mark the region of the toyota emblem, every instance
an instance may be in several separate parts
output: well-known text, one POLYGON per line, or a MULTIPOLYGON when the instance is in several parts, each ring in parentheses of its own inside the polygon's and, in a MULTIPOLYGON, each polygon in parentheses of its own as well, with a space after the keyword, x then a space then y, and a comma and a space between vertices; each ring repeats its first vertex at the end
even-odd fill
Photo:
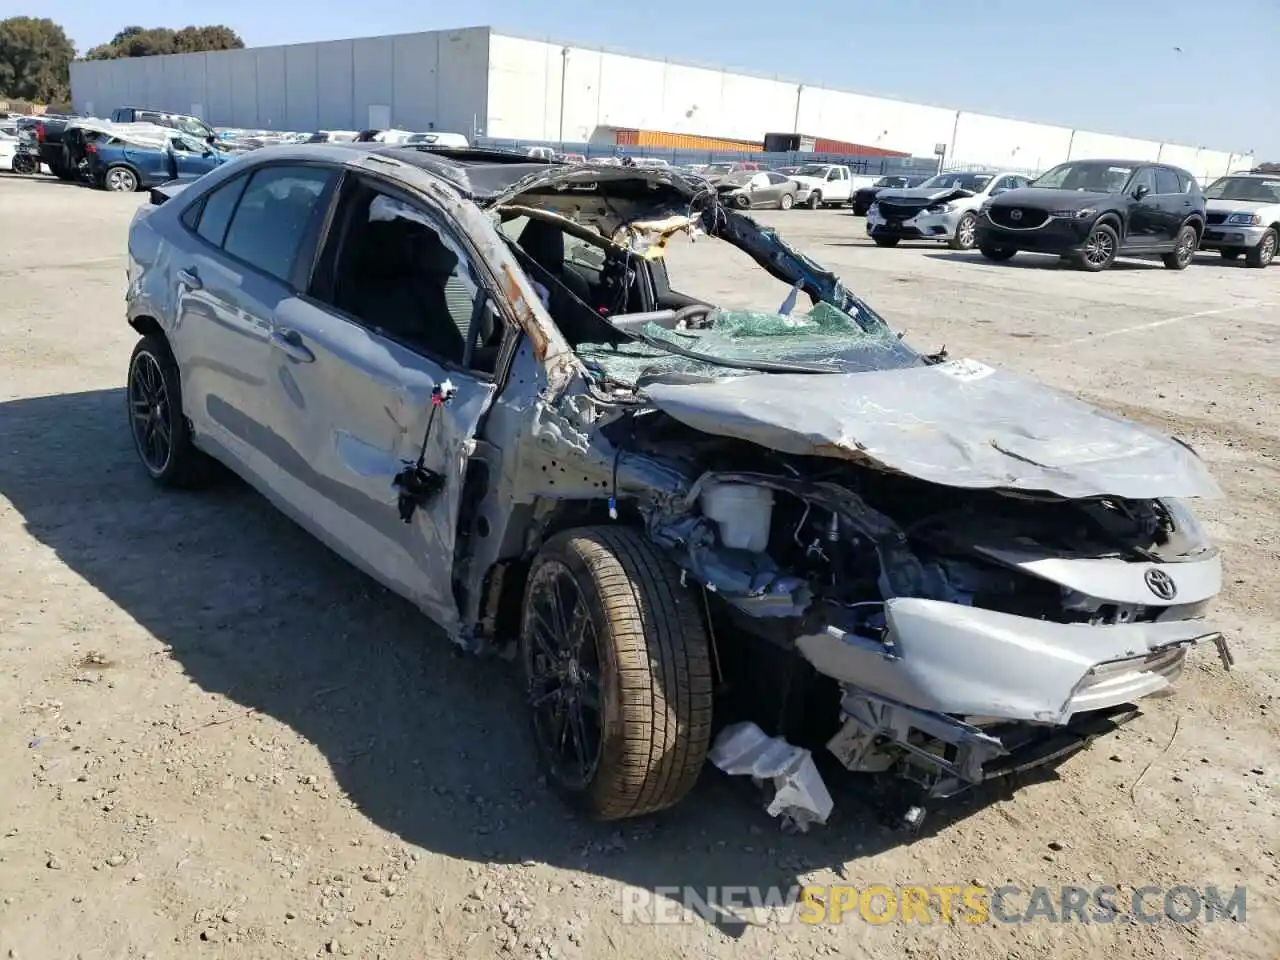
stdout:
POLYGON ((1009 215, 1011 220, 1017 221, 1022 219, 1023 215, 1021 209, 1012 209, 1009 215))
POLYGON ((1146 571, 1144 577, 1147 586, 1156 597, 1166 601, 1172 600, 1176 596, 1177 590, 1174 581, 1168 574, 1161 570, 1153 568, 1146 571))

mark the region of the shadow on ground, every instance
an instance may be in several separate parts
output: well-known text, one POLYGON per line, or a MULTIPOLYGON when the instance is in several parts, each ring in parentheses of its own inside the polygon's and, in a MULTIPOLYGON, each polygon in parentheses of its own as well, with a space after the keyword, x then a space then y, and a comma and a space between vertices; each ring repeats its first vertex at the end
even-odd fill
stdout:
MULTIPOLYGON (((791 885, 799 872, 842 864, 904 842, 832 782, 838 809, 829 826, 798 837, 783 835, 749 784, 708 771, 686 803, 665 815, 612 826, 578 821, 541 785, 511 664, 458 653, 421 614, 318 545, 245 485, 232 479, 199 494, 166 493, 153 488, 137 464, 125 423, 122 389, 0 402, 0 492, 23 516, 28 533, 150 631, 198 686, 287 724, 322 751, 346 793, 375 824, 426 850, 479 862, 537 861, 591 872, 647 889, 666 886, 791 885)), ((931 815, 926 833, 996 797, 989 792, 967 804, 931 815)), ((725 933, 741 933, 738 923, 725 921, 725 933)))
POLYGON ((8 171, 0 172, 0 180, 9 180, 27 183, 51 185, 69 187, 86 187, 90 185, 81 180, 62 180, 50 174, 19 174, 8 171))

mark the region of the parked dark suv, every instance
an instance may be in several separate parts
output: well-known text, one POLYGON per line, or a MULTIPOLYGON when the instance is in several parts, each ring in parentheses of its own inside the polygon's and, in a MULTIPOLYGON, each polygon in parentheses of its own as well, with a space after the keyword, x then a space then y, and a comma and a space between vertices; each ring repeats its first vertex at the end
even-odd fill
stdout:
POLYGON ((1202 235, 1206 219, 1206 202, 1198 182, 1188 171, 1170 165, 1128 160, 1073 160, 1054 167, 1025 188, 1005 192, 981 208, 976 242, 984 257, 994 261, 1006 261, 1019 251, 1057 254, 1083 269, 1095 272, 1109 268, 1117 256, 1160 256, 1167 268, 1180 270, 1189 265, 1202 235))

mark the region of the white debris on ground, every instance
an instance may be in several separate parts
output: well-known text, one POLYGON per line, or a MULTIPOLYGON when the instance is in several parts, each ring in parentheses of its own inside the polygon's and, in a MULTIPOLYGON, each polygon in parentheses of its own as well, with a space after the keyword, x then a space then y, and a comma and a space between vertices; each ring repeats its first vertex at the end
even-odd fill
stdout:
POLYGON ((710 763, 729 775, 749 775, 758 784, 772 783, 775 792, 765 810, 770 816, 778 817, 802 831, 807 831, 811 823, 825 824, 834 806, 834 802, 808 750, 791 744, 781 737, 770 737, 755 723, 743 722, 726 727, 717 738, 709 754, 710 763))

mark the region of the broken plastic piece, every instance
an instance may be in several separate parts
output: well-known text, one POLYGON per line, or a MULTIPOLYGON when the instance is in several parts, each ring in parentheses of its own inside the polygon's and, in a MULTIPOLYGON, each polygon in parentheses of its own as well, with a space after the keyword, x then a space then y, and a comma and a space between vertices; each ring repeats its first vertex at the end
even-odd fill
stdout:
POLYGON ((776 792, 765 810, 771 816, 780 817, 804 833, 812 823, 825 824, 834 807, 834 803, 808 750, 791 744, 781 737, 770 737, 755 723, 744 722, 728 726, 719 735, 709 753, 709 762, 728 775, 749 775, 757 783, 771 782, 776 792))

